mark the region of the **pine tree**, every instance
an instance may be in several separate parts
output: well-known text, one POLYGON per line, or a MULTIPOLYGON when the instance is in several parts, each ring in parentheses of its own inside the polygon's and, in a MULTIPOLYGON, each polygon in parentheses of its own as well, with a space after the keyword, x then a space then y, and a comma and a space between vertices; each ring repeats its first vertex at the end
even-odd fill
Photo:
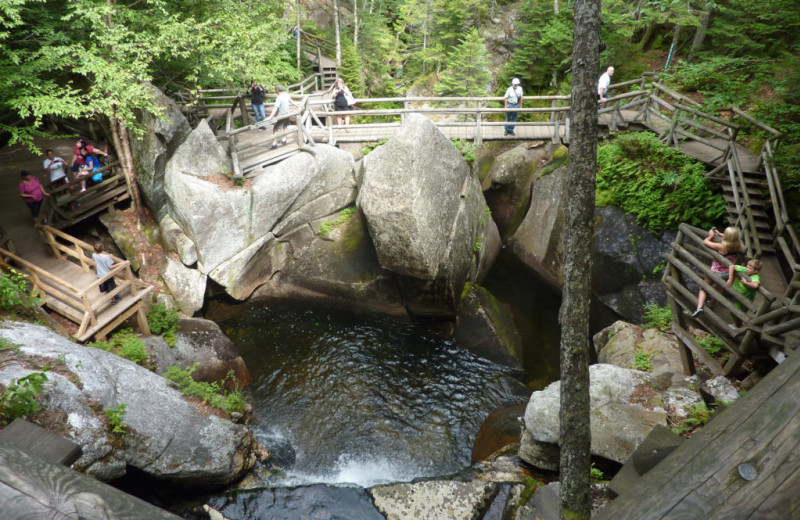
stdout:
POLYGON ((448 56, 448 66, 442 75, 440 80, 435 87, 435 91, 438 95, 451 96, 476 96, 485 95, 490 79, 489 64, 489 57, 482 38, 477 29, 473 28, 465 34, 461 41, 448 56))
POLYGON ((341 42, 342 60, 341 66, 338 69, 338 73, 352 93, 354 97, 362 97, 364 93, 362 63, 360 57, 356 52, 352 44, 352 39, 348 38, 343 38, 341 42))

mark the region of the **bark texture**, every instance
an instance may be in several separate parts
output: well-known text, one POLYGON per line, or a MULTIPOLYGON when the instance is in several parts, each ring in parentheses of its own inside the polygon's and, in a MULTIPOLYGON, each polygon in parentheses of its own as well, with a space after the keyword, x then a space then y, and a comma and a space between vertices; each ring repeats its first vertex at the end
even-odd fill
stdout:
POLYGON ((570 196, 567 206, 564 267, 563 276, 563 300, 559 318, 561 325, 561 364, 560 442, 561 520, 589 519, 591 510, 590 481, 590 450, 591 444, 589 410, 589 327, 591 272, 591 249, 595 200, 595 184, 597 141, 596 129, 598 105, 596 90, 599 67, 601 0, 577 0, 575 4, 574 42, 572 67, 573 83, 570 115, 572 127, 569 155, 568 192, 570 196))

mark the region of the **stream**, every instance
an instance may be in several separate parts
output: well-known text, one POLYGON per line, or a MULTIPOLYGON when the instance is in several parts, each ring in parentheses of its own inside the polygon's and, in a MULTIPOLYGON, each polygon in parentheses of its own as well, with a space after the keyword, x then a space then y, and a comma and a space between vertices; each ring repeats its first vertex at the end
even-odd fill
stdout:
POLYGON ((400 319, 286 305, 244 305, 211 304, 208 314, 235 343, 253 377, 247 396, 254 406, 253 431, 257 439, 272 452, 274 468, 263 467, 257 472, 258 490, 224 492, 209 498, 208 502, 232 520, 264 518, 301 518, 306 508, 326 510, 322 518, 338 518, 332 508, 343 506, 343 518, 370 517, 373 508, 363 488, 380 484, 455 473, 469 465, 473 441, 485 417, 502 405, 527 402, 531 389, 539 388, 557 378, 558 360, 557 297, 532 277, 519 275, 518 266, 507 260, 498 263, 495 276, 485 283, 501 301, 512 301, 515 320, 524 340, 524 371, 507 368, 476 356, 457 345, 441 325, 414 323, 400 319))

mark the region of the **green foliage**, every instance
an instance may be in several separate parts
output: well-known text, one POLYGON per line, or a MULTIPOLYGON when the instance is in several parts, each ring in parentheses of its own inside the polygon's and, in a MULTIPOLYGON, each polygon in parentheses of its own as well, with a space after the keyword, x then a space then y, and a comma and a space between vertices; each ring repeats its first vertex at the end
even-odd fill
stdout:
POLYGON ((454 47, 448 55, 448 66, 443 73, 434 88, 436 94, 443 96, 481 96, 486 94, 487 86, 491 78, 489 70, 489 56, 482 37, 475 28, 463 35, 458 45, 454 47))
POLYGON ((666 263, 664 260, 654 267, 652 273, 654 277, 657 277, 664 270, 666 266, 666 263))
POLYGON ((27 276, 12 268, 0 271, 0 311, 27 316, 32 316, 34 311, 40 300, 29 293, 27 276))
POLYGON ((741 106, 747 100, 751 87, 749 83, 753 80, 760 81, 764 79, 765 67, 756 59, 748 57, 715 56, 704 60, 692 62, 684 61, 679 63, 671 70, 671 74, 664 76, 664 81, 684 91, 696 91, 705 95, 704 104, 705 109, 712 113, 730 105, 741 106))
POLYGON ((709 354, 716 358, 727 360, 730 356, 726 346, 721 340, 714 336, 707 335, 697 340, 698 344, 704 348, 709 354))
POLYGON ((677 427, 673 428, 674 432, 680 435, 687 434, 700 427, 706 424, 710 418, 714 414, 714 410, 708 408, 705 402, 700 402, 700 403, 689 405, 685 407, 688 415, 686 419, 680 423, 677 427))
POLYGON ((176 334, 178 330, 178 326, 179 316, 177 310, 171 309, 160 303, 155 303, 149 310, 147 314, 147 320, 151 333, 163 336, 168 345, 174 346, 176 334))
POLYGON ((573 9, 562 9, 557 15, 553 11, 553 3, 540 0, 526 0, 520 12, 522 19, 517 26, 514 51, 505 69, 505 73, 499 78, 499 85, 508 86, 512 77, 519 77, 526 88, 533 90, 556 87, 558 83, 553 83, 553 78, 563 77, 571 66, 573 23, 573 9))
POLYGON ((192 377, 199 363, 195 363, 192 367, 184 370, 176 366, 168 367, 163 376, 186 395, 200 399, 204 403, 223 410, 229 413, 244 411, 244 400, 240 390, 225 390, 225 382, 230 379, 235 382, 232 371, 228 373, 225 380, 212 383, 195 381, 192 377))
POLYGON ((124 422, 124 417, 126 413, 127 405, 123 403, 105 410, 105 413, 112 433, 121 434, 125 434, 127 425, 124 422))
POLYGON ((477 151, 477 147, 471 142, 463 139, 455 138, 451 138, 451 142, 452 142, 462 155, 467 163, 473 164, 476 158, 477 151))
POLYGON ((473 252, 476 254, 480 252, 482 245, 483 244, 478 240, 477 239, 473 246, 473 252))
POLYGON ((594 463, 592 463, 591 466, 591 480, 595 482, 604 480, 604 475, 603 471, 598 468, 595 467, 594 463))
POLYGON ((132 329, 124 329, 113 335, 110 342, 103 341, 99 341, 88 343, 87 346, 110 352, 130 360, 138 364, 142 365, 147 361, 148 355, 141 339, 134 333, 132 329))
POLYGON ((640 349, 634 350, 634 368, 638 370, 649 372, 653 370, 652 360, 653 354, 647 353, 640 349))
POLYGON ((334 221, 326 221, 321 224, 320 229, 320 235, 326 236, 332 231, 342 224, 350 220, 351 217, 357 212, 357 208, 353 206, 354 207, 343 208, 339 213, 338 218, 334 221))
POLYGON ((337 70, 340 77, 344 80, 345 84, 350 90, 354 97, 362 97, 364 92, 363 79, 363 69, 360 56, 356 52, 350 39, 343 39, 341 48, 342 64, 337 70))
POLYGON ((671 329, 672 315, 669 307, 661 307, 655 304, 649 304, 644 306, 645 314, 645 318, 644 329, 655 328, 662 332, 667 332, 671 329))
POLYGON ((388 137, 379 141, 367 144, 361 148, 361 154, 366 155, 378 147, 388 142, 388 137))
POLYGON ((0 351, 9 350, 14 351, 15 353, 19 352, 20 345, 16 344, 4 337, 0 337, 0 351))
POLYGON ((481 227, 485 227, 492 213, 490 208, 487 206, 483 208, 481 215, 481 227))
POLYGON ((39 403, 34 399, 41 393, 44 384, 48 379, 46 375, 42 372, 36 372, 12 381, 10 385, 0 395, 0 424, 6 424, 15 418, 28 417, 35 414, 39 409, 39 403))
POLYGON ((683 221, 698 227, 707 228, 725 215, 725 202, 721 195, 713 193, 704 175, 705 171, 703 165, 664 145, 654 134, 644 132, 620 136, 610 143, 600 146, 598 151, 597 200, 616 205, 636 216, 639 223, 656 233, 664 229, 674 229, 683 221))

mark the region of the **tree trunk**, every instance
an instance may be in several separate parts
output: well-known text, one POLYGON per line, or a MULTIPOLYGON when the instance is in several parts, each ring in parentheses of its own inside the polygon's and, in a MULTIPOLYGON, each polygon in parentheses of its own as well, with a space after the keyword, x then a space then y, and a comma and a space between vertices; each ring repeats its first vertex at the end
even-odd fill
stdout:
POLYGON ((300 5, 299 0, 296 0, 296 30, 295 34, 296 38, 296 58, 297 64, 298 78, 302 79, 301 58, 301 39, 300 26, 301 20, 300 5))
POLYGON ((650 23, 647 27, 638 45, 639 45, 640 49, 644 50, 650 41, 652 37, 655 30, 655 23, 650 23))
POLYGON ((560 409, 560 519, 565 520, 589 520, 591 510, 590 479, 590 452, 591 446, 589 384, 589 332, 591 273, 591 249, 595 200, 595 184, 597 141, 597 116, 598 106, 596 88, 599 60, 601 0, 576 0, 574 9, 575 17, 572 69, 573 77, 570 115, 571 127, 567 189, 569 194, 566 216, 565 257, 563 273, 563 298, 559 316, 561 327, 560 355, 561 396, 560 409))
POLYGON ((144 223, 146 218, 138 185, 136 180, 132 154, 129 136, 124 120, 116 117, 116 110, 109 121, 112 139, 118 155, 118 159, 130 193, 132 202, 136 211, 139 222, 144 223))
POLYGON ((353 10, 354 20, 354 26, 353 45, 356 53, 358 53, 358 35, 359 31, 358 14, 358 0, 354 0, 354 6, 353 10))
POLYGON ((558 0, 553 0, 554 15, 555 14, 559 14, 559 9, 558 0))
POLYGON ((710 26, 712 13, 711 8, 701 16, 700 24, 697 28, 695 34, 690 51, 687 60, 692 61, 700 50, 703 44, 708 27, 710 26))
POLYGON ((673 32, 672 42, 673 48, 673 52, 676 52, 677 50, 682 29, 682 25, 675 25, 673 32))
POLYGON ((333 0, 334 10, 334 21, 335 33, 336 55, 336 60, 337 66, 341 66, 341 41, 340 37, 339 0, 333 0))

